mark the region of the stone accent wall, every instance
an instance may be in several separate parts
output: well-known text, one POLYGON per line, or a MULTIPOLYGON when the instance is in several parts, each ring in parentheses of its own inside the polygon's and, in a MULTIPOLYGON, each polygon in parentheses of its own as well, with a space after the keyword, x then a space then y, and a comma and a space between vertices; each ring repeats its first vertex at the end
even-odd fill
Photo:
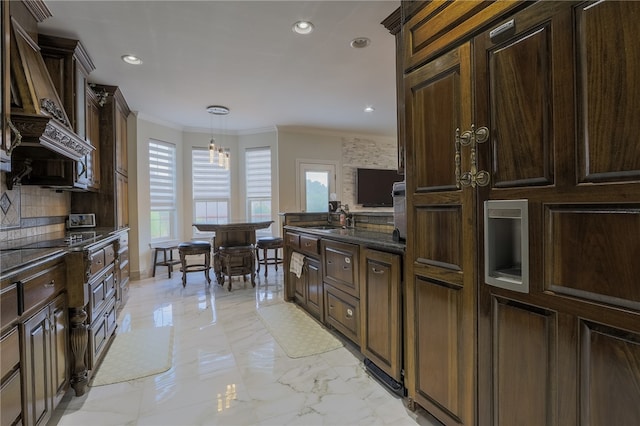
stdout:
MULTIPOLYGON (((352 137, 342 139, 342 197, 341 202, 348 205, 351 211, 364 211, 363 207, 356 204, 356 189, 355 184, 357 168, 397 169, 398 165, 397 160, 397 145, 396 141, 369 139, 352 137)), ((376 211, 392 211, 392 208, 375 208, 376 211)))
POLYGON ((12 190, 8 190, 6 184, 6 173, 0 173, 0 241, 5 241, 65 230, 65 220, 70 211, 70 193, 66 192, 57 193, 53 190, 32 186, 15 186, 12 190))

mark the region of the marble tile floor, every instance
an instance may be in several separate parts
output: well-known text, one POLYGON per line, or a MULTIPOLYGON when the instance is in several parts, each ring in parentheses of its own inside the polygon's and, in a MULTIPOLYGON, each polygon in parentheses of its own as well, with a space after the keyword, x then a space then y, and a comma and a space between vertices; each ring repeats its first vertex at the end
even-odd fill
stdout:
POLYGON ((181 274, 177 271, 170 280, 162 272, 154 278, 131 282, 129 299, 118 317, 119 332, 136 329, 172 325, 174 329, 173 367, 164 373, 123 383, 92 387, 82 397, 74 397, 72 389, 67 393, 53 415, 49 425, 229 425, 411 425, 434 426, 440 424, 425 412, 412 412, 406 408, 403 400, 394 395, 366 373, 358 353, 348 346, 322 354, 296 359, 289 358, 267 330, 256 314, 256 309, 263 305, 283 303, 283 280, 282 267, 277 273, 271 265, 268 277, 257 275, 255 288, 235 277, 231 293, 213 282, 208 287, 202 274, 189 273, 186 289, 181 286, 181 274))

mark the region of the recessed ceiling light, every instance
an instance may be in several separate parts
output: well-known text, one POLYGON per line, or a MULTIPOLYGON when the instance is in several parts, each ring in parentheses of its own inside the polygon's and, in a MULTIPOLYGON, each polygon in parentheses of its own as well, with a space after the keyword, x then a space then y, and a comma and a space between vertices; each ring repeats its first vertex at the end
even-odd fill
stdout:
POLYGON ((293 25, 292 30, 297 33, 300 34, 309 34, 313 31, 314 27, 312 23, 308 21, 298 21, 293 25))
POLYGON ((370 113, 376 110, 375 109, 375 108, 371 106, 368 106, 364 108, 364 112, 366 112, 370 113))
POLYGON ((350 42, 350 46, 353 48, 364 48, 370 45, 371 42, 369 38, 363 37, 359 37, 354 39, 350 42))
POLYGON ((129 64, 135 65, 139 65, 142 64, 142 60, 138 57, 134 55, 123 55, 121 58, 123 61, 129 64))

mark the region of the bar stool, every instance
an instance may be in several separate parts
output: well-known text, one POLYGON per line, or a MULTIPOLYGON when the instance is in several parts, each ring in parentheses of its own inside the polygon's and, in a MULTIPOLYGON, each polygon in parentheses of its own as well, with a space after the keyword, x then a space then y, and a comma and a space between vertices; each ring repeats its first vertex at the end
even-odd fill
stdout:
POLYGON ((255 248, 252 244, 247 246, 221 246, 218 250, 218 254, 221 264, 221 278, 220 285, 224 286, 225 275, 228 276, 228 290, 231 291, 232 287, 232 276, 237 275, 242 275, 246 283, 248 274, 250 275, 252 287, 255 287, 255 272, 254 268, 255 262, 255 257, 254 252, 255 248))
POLYGON ((256 246, 256 256, 258 265, 257 272, 258 274, 260 271, 260 263, 264 265, 265 273, 264 271, 265 278, 268 274, 268 265, 275 265, 276 272, 278 269, 278 265, 283 263, 283 259, 278 256, 278 250, 284 247, 284 242, 283 238, 277 237, 263 237, 258 239, 256 246), (268 250, 274 250, 273 257, 268 257, 268 250), (259 250, 263 250, 263 259, 260 259, 259 250))
POLYGON ((211 281, 209 273, 211 256, 211 244, 206 241, 191 241, 189 242, 184 242, 179 244, 178 247, 182 272, 182 284, 184 288, 186 285, 187 272, 197 272, 204 271, 205 277, 209 285, 211 281), (187 264, 187 260, 186 257, 190 255, 204 255, 204 264, 187 264))
POLYGON ((178 248, 178 241, 164 241, 166 242, 151 243, 149 244, 150 248, 154 251, 153 260, 152 277, 155 277, 156 271, 156 266, 168 266, 168 278, 172 278, 173 266, 182 262, 178 259, 173 259, 173 250, 178 248), (158 257, 161 252, 162 254, 162 260, 158 261, 158 257))

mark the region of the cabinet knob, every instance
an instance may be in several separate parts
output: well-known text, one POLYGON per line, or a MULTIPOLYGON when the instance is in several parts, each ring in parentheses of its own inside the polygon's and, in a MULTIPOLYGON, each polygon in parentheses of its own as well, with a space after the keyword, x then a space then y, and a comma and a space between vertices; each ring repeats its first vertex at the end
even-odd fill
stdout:
POLYGON ((376 269, 378 268, 373 267, 372 270, 373 273, 378 274, 383 274, 384 272, 384 270, 376 269))
POLYGON ((349 308, 346 311, 346 318, 350 319, 351 318, 353 317, 353 310, 349 308))
POLYGON ((47 288, 51 288, 55 286, 55 280, 52 280, 48 283, 44 284, 44 287, 47 288))

